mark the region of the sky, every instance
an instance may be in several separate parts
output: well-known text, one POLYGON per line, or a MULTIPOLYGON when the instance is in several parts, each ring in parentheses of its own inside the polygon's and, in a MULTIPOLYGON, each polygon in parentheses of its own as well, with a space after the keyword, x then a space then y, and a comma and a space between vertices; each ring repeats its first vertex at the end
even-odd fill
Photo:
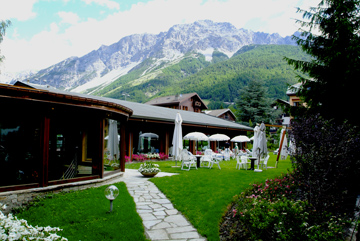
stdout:
POLYGON ((0 0, 0 20, 9 20, 13 23, 7 30, 3 41, 0 45, 1 55, 5 56, 5 60, 0 65, 1 73, 11 73, 30 70, 41 70, 72 56, 80 57, 98 48, 102 45, 110 45, 129 35, 139 33, 147 33, 156 34, 166 31, 175 24, 184 24, 207 19, 217 22, 229 22, 237 28, 241 28, 268 33, 278 33, 283 37, 291 35, 301 27, 294 21, 303 17, 297 12, 297 8, 306 9, 317 6, 320 0, 0 0))

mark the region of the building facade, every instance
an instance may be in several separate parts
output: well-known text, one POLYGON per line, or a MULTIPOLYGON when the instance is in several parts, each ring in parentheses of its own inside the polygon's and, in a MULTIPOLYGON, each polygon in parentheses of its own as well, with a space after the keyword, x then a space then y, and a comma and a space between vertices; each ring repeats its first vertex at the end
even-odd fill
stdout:
POLYGON ((145 103, 146 104, 155 106, 159 106, 169 108, 180 110, 190 111, 199 113, 203 110, 208 108, 197 93, 190 93, 188 94, 183 94, 170 96, 160 97, 156 98, 145 103))

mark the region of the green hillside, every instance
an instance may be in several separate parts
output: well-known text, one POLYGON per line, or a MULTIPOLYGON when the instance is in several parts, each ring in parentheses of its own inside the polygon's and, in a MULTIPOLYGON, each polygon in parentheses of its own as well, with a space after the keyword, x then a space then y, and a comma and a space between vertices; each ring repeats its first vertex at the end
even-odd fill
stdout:
POLYGON ((296 74, 291 66, 283 59, 285 56, 295 59, 308 59, 309 57, 301 51, 300 47, 285 45, 254 45, 250 46, 246 46, 241 49, 228 60, 222 52, 214 51, 213 58, 211 62, 206 61, 204 55, 190 53, 182 60, 168 67, 160 66, 150 71, 146 75, 142 74, 149 65, 145 63, 133 70, 128 74, 122 77, 102 91, 97 94, 115 98, 123 98, 122 93, 127 92, 130 96, 131 101, 142 102, 148 101, 151 98, 179 93, 184 93, 197 92, 201 98, 213 101, 234 102, 238 95, 238 90, 244 86, 252 79, 256 79, 263 80, 268 88, 268 93, 270 98, 286 98, 286 90, 288 85, 296 82, 296 74))

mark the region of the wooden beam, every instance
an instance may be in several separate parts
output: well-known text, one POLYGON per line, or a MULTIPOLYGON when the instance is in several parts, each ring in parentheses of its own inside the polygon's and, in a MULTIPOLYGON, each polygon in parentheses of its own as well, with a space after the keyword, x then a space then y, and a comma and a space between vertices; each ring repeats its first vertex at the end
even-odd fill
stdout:
POLYGON ((39 182, 39 186, 44 187, 48 186, 48 176, 49 156, 49 146, 50 126, 50 120, 51 119, 46 116, 44 116, 41 126, 40 149, 41 147, 42 159, 41 163, 39 166, 40 170, 39 175, 40 173, 39 182))
POLYGON ((279 125, 265 124, 265 126, 274 127, 282 128, 291 129, 291 127, 288 127, 283 125, 279 125))
POLYGON ((126 122, 125 120, 121 120, 120 123, 120 166, 121 172, 125 172, 125 162, 126 144, 126 137, 125 139, 126 131, 126 122))
POLYGON ((92 159, 92 175, 99 175, 100 178, 103 178, 104 172, 104 133, 105 119, 98 119, 95 124, 95 130, 93 130, 95 135, 94 140, 92 140, 90 145, 93 149, 94 151, 92 159))
POLYGON ((282 147, 284 139, 284 137, 286 133, 286 131, 283 131, 283 133, 281 137, 281 140, 279 149, 276 162, 275 167, 276 169, 278 164, 278 163, 282 147))

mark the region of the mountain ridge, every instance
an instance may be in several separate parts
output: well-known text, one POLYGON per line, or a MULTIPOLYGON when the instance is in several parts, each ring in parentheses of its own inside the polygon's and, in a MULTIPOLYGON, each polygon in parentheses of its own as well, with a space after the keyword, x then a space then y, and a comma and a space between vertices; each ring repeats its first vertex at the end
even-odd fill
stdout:
POLYGON ((242 29, 236 29, 231 23, 215 23, 210 20, 202 20, 189 24, 180 24, 172 26, 167 32, 162 32, 158 34, 135 34, 124 37, 117 42, 107 46, 104 45, 98 48, 81 57, 70 57, 58 63, 40 71, 26 79, 34 83, 44 82, 54 87, 81 92, 91 89, 101 89, 129 73, 142 63, 147 60, 149 65, 143 73, 148 73, 174 61, 179 61, 190 52, 201 53, 209 60, 211 53, 215 50, 221 52, 230 57, 243 46, 251 44, 286 44, 295 45, 294 41, 289 37, 282 38, 279 34, 268 34, 242 29))

